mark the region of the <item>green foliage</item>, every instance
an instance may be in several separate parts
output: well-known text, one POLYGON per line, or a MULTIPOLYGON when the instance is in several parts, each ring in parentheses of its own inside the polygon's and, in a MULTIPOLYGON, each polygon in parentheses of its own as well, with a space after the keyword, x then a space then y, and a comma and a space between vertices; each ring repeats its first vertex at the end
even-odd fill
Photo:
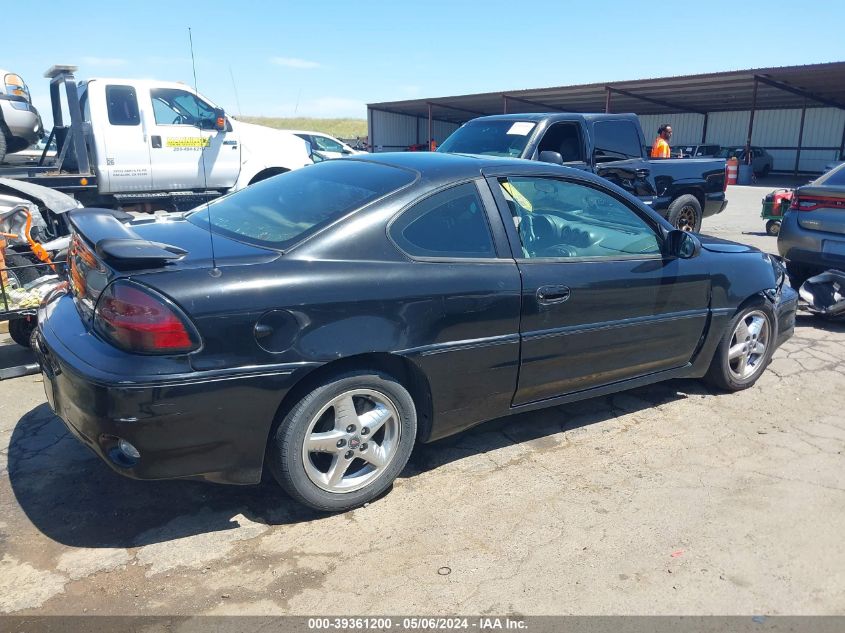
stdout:
POLYGON ((325 133, 338 138, 351 139, 367 136, 367 121, 363 119, 338 119, 296 118, 280 118, 244 116, 236 118, 245 122, 280 129, 306 130, 325 133))

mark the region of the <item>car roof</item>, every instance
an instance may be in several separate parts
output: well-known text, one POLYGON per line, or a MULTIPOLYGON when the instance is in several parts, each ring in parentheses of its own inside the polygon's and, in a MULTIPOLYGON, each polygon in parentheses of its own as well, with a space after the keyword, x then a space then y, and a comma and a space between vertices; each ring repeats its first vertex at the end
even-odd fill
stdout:
POLYGON ((475 121, 484 120, 536 121, 553 120, 577 120, 592 121, 604 119, 613 119, 634 118, 637 116, 632 113, 586 113, 564 112, 553 112, 541 113, 536 112, 530 113, 505 114, 482 116, 471 120, 470 123, 475 121))
POLYGON ((463 179, 476 178, 485 173, 491 174, 512 172, 525 175, 539 174, 567 176, 616 187, 606 180, 583 170, 544 162, 515 158, 468 154, 424 151, 420 152, 397 152, 360 154, 334 160, 371 162, 401 168, 413 170, 419 173, 422 179, 430 184, 437 181, 448 182, 463 179))

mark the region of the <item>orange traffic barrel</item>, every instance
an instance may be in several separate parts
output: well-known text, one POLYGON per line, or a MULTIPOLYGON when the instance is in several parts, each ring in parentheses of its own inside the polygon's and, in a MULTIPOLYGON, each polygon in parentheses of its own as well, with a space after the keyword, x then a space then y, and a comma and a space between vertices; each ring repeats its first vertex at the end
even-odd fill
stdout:
POLYGON ((736 157, 732 157, 727 160, 726 165, 726 184, 730 185, 734 185, 737 183, 738 175, 738 168, 739 162, 736 157))

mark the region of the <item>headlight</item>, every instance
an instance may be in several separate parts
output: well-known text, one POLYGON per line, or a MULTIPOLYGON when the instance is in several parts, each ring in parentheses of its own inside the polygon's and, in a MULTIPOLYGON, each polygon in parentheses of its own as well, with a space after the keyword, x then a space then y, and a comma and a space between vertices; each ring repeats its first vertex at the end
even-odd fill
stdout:
POLYGON ((10 95, 20 96, 25 98, 27 102, 31 102, 30 94, 27 86, 21 77, 15 74, 10 73, 5 75, 4 81, 6 93, 10 95))

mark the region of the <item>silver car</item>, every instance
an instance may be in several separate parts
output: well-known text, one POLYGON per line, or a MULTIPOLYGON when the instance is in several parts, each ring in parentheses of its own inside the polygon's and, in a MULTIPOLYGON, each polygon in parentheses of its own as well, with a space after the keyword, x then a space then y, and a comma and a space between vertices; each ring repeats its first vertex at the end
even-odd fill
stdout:
POLYGON ((9 154, 20 151, 37 142, 43 134, 43 125, 39 113, 32 104, 29 90, 27 85, 19 75, 0 69, 0 163, 9 154))
POLYGON ((807 278, 829 269, 845 270, 845 164, 842 164, 811 182, 795 190, 789 210, 784 216, 778 237, 778 251, 787 261, 787 268, 792 286, 797 289, 807 278))

